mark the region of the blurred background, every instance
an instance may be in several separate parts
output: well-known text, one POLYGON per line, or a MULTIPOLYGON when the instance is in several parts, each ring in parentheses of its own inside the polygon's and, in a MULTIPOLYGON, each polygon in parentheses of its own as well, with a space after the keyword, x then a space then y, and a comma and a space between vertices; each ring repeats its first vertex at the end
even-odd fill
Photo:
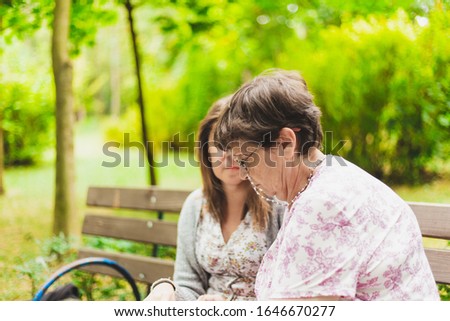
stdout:
MULTIPOLYGON (((296 69, 302 73, 323 113, 322 123, 325 133, 324 152, 338 154, 357 164, 389 185, 407 201, 450 203, 450 0, 284 0, 276 1, 254 0, 152 0, 73 0, 69 17, 63 18, 69 27, 67 58, 72 65, 71 109, 62 109, 55 98, 54 72, 58 67, 51 41, 61 29, 54 24, 55 2, 50 0, 1 0, 0 5, 0 202, 0 300, 28 300, 49 273, 54 271, 52 257, 70 259, 77 242, 77 232, 83 217, 88 186, 121 186, 144 187, 153 183, 165 187, 191 190, 200 186, 200 173, 193 156, 197 124, 215 100, 236 90, 240 85, 268 68, 296 69), (73 162, 73 172, 65 180, 56 175, 58 140, 66 149, 58 152, 73 162), (141 143, 145 140, 152 142, 150 150, 157 166, 150 173, 148 163, 139 162, 146 152, 141 143), (72 217, 70 228, 58 223, 57 213, 72 217), (62 188, 71 191, 58 199, 56 192, 62 188), (73 204, 69 214, 61 210, 65 204, 73 204), (105 152, 105 145, 116 154, 116 158, 105 152), (118 164, 108 166, 117 158, 118 164)), ((448 288, 441 288, 441 295, 448 298, 448 288)))

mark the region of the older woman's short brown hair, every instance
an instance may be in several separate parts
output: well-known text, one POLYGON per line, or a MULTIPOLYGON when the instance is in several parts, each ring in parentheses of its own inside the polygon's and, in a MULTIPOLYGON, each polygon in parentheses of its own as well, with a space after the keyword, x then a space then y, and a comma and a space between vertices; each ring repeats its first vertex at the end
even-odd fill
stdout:
POLYGON ((238 140, 253 141, 259 143, 264 147, 274 146, 274 141, 278 138, 280 129, 284 127, 289 127, 295 130, 299 141, 297 149, 302 155, 306 154, 311 147, 321 148, 323 136, 320 121, 321 112, 318 107, 314 104, 312 95, 308 90, 305 80, 295 71, 270 70, 263 73, 244 85, 234 94, 228 107, 222 113, 217 125, 215 140, 225 148, 230 143, 238 140))

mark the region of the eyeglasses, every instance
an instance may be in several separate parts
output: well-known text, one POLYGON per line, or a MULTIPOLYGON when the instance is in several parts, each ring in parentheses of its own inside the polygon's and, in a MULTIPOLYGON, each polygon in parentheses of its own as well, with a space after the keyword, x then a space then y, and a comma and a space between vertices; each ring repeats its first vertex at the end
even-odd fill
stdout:
POLYGON ((258 145, 258 147, 256 148, 249 154, 243 159, 235 158, 235 160, 239 167, 240 167, 244 169, 248 172, 248 162, 249 158, 251 158, 253 154, 255 154, 261 146, 262 145, 258 145))
POLYGON ((237 157, 235 160, 236 162, 239 166, 240 167, 246 171, 246 178, 247 178, 256 194, 261 198, 269 202, 280 205, 285 206, 285 202, 279 200, 266 194, 263 189, 259 187, 250 175, 247 164, 248 160, 261 146, 261 144, 260 143, 256 149, 255 149, 248 155, 243 159, 239 159, 237 157))

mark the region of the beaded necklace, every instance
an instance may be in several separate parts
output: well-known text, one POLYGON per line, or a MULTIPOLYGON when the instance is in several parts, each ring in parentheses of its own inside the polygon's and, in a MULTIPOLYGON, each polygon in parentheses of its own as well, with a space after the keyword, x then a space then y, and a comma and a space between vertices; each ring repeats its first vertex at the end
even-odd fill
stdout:
POLYGON ((307 179, 307 181, 305 185, 294 197, 288 204, 289 208, 292 205, 305 190, 309 185, 311 180, 313 176, 313 171, 314 170, 310 169, 310 173, 307 179))
MULTIPOLYGON (((247 175, 247 179, 251 182, 252 187, 258 196, 267 201, 276 204, 284 206, 286 206, 286 204, 290 207, 306 189, 309 185, 314 173, 314 170, 310 168, 310 173, 307 179, 307 181, 305 185, 294 197, 290 202, 281 201, 279 200, 275 197, 269 197, 261 188, 257 187, 250 175, 247 175)), ((323 161, 325 157, 320 160, 320 161, 315 164, 314 163, 314 168, 318 167, 323 161)))

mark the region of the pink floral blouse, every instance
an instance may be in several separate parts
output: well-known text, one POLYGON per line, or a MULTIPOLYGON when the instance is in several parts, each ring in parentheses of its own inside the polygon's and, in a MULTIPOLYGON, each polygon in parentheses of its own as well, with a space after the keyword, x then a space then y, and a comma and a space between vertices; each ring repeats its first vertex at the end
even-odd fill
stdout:
POLYGON ((407 204, 403 201, 387 186, 350 162, 329 156, 317 169, 308 187, 285 214, 283 224, 277 237, 265 256, 258 273, 256 283, 256 293, 259 300, 299 298, 306 298, 318 296, 336 296, 350 300, 439 300, 437 288, 423 248, 421 233, 414 214, 407 204))
POLYGON ((256 275, 262 259, 268 248, 266 232, 258 232, 253 227, 251 214, 248 212, 236 230, 232 233, 227 243, 224 242, 220 224, 203 208, 202 214, 199 220, 196 237, 196 253, 197 259, 202 268, 211 275, 207 294, 224 294, 228 299, 239 300, 255 300, 254 284, 256 275))

